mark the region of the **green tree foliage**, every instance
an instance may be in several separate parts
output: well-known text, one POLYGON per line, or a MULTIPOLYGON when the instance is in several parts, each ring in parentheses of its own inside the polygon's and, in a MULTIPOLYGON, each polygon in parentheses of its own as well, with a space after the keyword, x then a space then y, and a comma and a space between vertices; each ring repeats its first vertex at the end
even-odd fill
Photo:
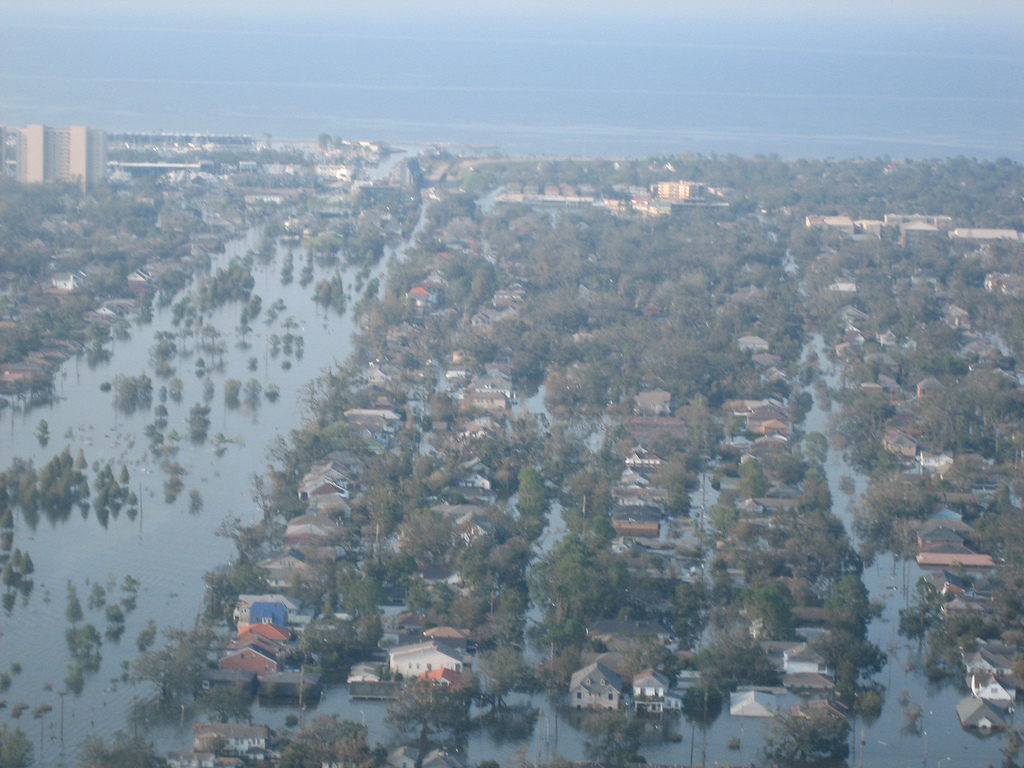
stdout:
POLYGON ((671 598, 670 616, 672 630, 678 638, 681 646, 687 648, 694 648, 703 634, 711 609, 711 602, 707 587, 702 580, 693 582, 681 582, 677 584, 671 598))
POLYGON ((347 300, 342 274, 336 274, 329 279, 318 281, 314 288, 313 298, 316 303, 324 307, 333 309, 339 315, 343 314, 346 308, 347 300))
POLYGON ((131 665, 131 676, 134 681, 152 683, 162 701, 171 702, 192 695, 197 688, 198 674, 205 664, 212 640, 212 633, 208 626, 198 623, 194 628, 187 630, 172 627, 165 630, 166 641, 162 647, 140 653, 131 665))
POLYGON ((351 768, 372 768, 378 764, 374 752, 367 744, 367 731, 365 726, 341 718, 337 715, 316 715, 306 728, 297 734, 288 736, 281 755, 281 768, 320 768, 325 764, 336 764, 351 768))
POLYGON ((794 599, 789 588, 784 582, 774 580, 749 590, 745 600, 748 616, 762 620, 762 631, 760 638, 766 640, 791 640, 795 638, 795 622, 793 614, 794 599))
POLYGON ((434 747, 443 746, 450 748, 464 743, 470 723, 469 708, 472 698, 472 692, 465 688, 454 691, 444 686, 438 686, 427 680, 415 680, 405 684, 399 697, 388 706, 385 722, 398 738, 414 745, 423 753, 434 747))
POLYGON ((251 704, 253 696, 251 688, 240 683, 231 685, 215 685, 199 693, 196 697, 196 707, 198 711, 208 716, 215 722, 225 723, 234 721, 241 722, 251 722, 251 704))
POLYGON ((7 724, 3 724, 0 728, 0 768, 27 768, 33 764, 33 748, 30 738, 18 727, 13 729, 7 724))
POLYGON ((83 743, 80 752, 78 768, 164 768, 168 762, 157 754, 155 744, 141 736, 132 736, 117 730, 110 742, 98 736, 88 736, 83 743))
POLYGON ((300 644, 301 651, 308 662, 316 662, 327 682, 340 682, 345 680, 351 666, 373 652, 382 635, 379 615, 375 611, 352 621, 330 619, 314 622, 303 633, 300 644))
POLYGON ((867 630, 871 617, 871 610, 867 590, 858 575, 850 574, 840 580, 825 604, 827 626, 829 633, 821 642, 820 647, 828 665, 837 672, 837 692, 848 696, 853 694, 859 679, 869 677, 882 669, 886 658, 878 647, 867 639, 867 630))
POLYGON ((65 617, 72 625, 76 624, 84 619, 84 612, 78 596, 77 590, 73 583, 69 581, 67 585, 67 603, 65 613, 65 617))
POLYGON ((196 304, 201 312, 208 312, 232 301, 248 301, 255 283, 250 267, 236 258, 231 260, 227 266, 218 268, 212 276, 201 284, 196 293, 196 304))
POLYGON ((494 708, 506 707, 505 697, 514 692, 530 693, 535 692, 540 688, 540 682, 533 667, 526 662, 519 650, 510 646, 501 646, 484 652, 480 656, 481 671, 485 682, 485 693, 489 697, 494 708))
POLYGON ((533 569, 531 589, 535 602, 544 607, 545 615, 544 625, 550 641, 562 646, 568 639, 565 630, 573 626, 572 622, 584 625, 590 621, 615 615, 624 603, 624 587, 626 580, 624 564, 594 542, 575 534, 566 534, 533 569))
POLYGON ((587 738, 585 750, 588 757, 595 760, 624 764, 628 763, 645 762, 639 752, 641 736, 643 731, 643 724, 624 711, 612 710, 606 710, 586 714, 582 726, 587 738))
POLYGON ((143 372, 136 376, 131 376, 119 374, 113 379, 114 401, 115 408, 125 414, 130 415, 139 410, 145 410, 149 408, 152 402, 153 388, 152 380, 143 372))
POLYGON ((192 442, 199 443, 204 442, 207 438, 211 422, 209 417, 210 411, 210 407, 197 403, 190 408, 188 420, 189 435, 192 442))
POLYGON ((849 738, 851 727, 847 719, 824 711, 812 711, 808 716, 780 712, 770 721, 763 749, 765 759, 771 763, 799 768, 836 768, 844 764, 849 752, 849 738))
POLYGON ((719 634, 709 645, 698 652, 695 661, 704 681, 726 691, 738 685, 773 685, 778 683, 778 675, 763 648, 743 629, 732 632, 719 634))

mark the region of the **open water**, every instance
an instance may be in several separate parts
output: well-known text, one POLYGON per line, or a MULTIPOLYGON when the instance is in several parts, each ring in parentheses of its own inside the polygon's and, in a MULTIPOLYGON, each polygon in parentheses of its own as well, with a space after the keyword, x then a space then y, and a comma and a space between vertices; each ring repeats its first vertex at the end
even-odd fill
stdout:
POLYGON ((956 156, 1024 158, 1024 4, 1017 2, 802 2, 759 4, 743 2, 525 3, 480 2, 208 3, 157 1, 144 3, 5 0, 0 6, 0 124, 86 124, 114 131, 200 131, 296 138, 330 135, 405 143, 440 142, 494 146, 508 153, 639 156, 686 152, 823 157, 889 156, 893 159, 956 156))

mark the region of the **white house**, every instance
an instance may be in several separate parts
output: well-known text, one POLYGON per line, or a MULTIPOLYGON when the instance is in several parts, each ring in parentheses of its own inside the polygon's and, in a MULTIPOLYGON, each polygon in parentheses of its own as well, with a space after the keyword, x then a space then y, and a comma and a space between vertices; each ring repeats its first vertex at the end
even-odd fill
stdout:
POLYGON ((270 728, 266 725, 251 725, 239 723, 195 723, 193 727, 193 749, 198 750, 208 750, 211 744, 223 740, 224 751, 230 754, 241 756, 250 754, 254 751, 266 750, 271 736, 270 728))
POLYGON ((730 694, 730 715, 738 717, 749 717, 768 718, 773 717, 779 705, 777 695, 762 691, 754 690, 736 691, 730 694))
POLYGON ((1009 712, 1013 712, 1013 703, 1016 697, 1016 687, 1005 678, 992 674, 972 674, 969 678, 970 687, 975 697, 999 704, 1009 712))
POLYGON ((460 672, 466 670, 471 666, 467 656, 459 651, 434 641, 428 641, 393 647, 390 652, 389 666, 392 673, 399 673, 406 677, 417 677, 421 674, 437 668, 443 668, 460 672))
POLYGON ((665 700, 668 688, 668 678, 652 669, 647 669, 635 676, 632 683, 634 707, 637 712, 661 713, 665 707, 665 700))

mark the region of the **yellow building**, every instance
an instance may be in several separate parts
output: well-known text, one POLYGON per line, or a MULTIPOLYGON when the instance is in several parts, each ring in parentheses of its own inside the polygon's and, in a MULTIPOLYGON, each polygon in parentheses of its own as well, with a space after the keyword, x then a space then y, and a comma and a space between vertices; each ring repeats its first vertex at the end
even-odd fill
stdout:
POLYGON ((104 132, 82 126, 73 126, 68 129, 57 129, 42 125, 31 125, 20 129, 17 158, 18 180, 29 183, 39 183, 49 181, 75 182, 81 185, 83 190, 92 188, 105 179, 107 158, 106 136, 104 132))
POLYGON ((704 196, 706 192, 706 186, 697 182, 687 181, 664 181, 652 185, 652 191, 657 198, 669 200, 682 200, 699 198, 704 196))

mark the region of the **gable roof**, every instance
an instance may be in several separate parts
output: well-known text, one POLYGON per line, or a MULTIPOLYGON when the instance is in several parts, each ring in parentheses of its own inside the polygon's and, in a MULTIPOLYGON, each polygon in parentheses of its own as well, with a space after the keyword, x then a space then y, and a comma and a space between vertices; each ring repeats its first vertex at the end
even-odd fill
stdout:
POLYGON ((600 691, 607 687, 611 687, 617 690, 621 690, 623 685, 623 677, 600 662, 596 662, 583 667, 572 674, 570 682, 570 689, 582 688, 590 692, 600 691))

